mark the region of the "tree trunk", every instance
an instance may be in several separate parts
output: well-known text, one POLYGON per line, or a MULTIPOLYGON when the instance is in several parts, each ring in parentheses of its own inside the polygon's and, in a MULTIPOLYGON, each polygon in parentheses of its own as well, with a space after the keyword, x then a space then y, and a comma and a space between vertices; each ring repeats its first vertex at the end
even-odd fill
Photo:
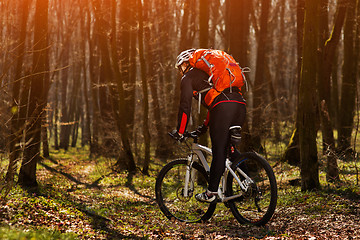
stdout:
POLYGON ((215 39, 217 34, 217 29, 219 19, 220 11, 219 12, 220 6, 220 1, 218 0, 214 0, 210 1, 210 9, 209 9, 211 14, 210 17, 212 25, 209 27, 209 44, 210 48, 217 48, 215 39))
MULTIPOLYGON (((199 42, 200 48, 208 48, 209 40, 209 0, 200 0, 199 3, 199 29, 200 27, 199 34, 199 42)), ((207 116, 207 111, 208 110, 201 106, 200 111, 199 120, 196 124, 201 125, 206 118, 207 116)), ((208 135, 206 134, 202 134, 199 139, 199 143, 203 145, 208 145, 208 135)))
MULTIPOLYGON (((125 117, 126 123, 131 134, 133 127, 134 123, 135 111, 135 82, 131 82, 130 73, 131 68, 130 65, 130 52, 131 34, 132 28, 136 28, 139 26, 131 26, 131 19, 133 16, 133 11, 135 11, 136 1, 121 0, 120 3, 120 39, 121 39, 120 43, 121 49, 119 58, 121 66, 120 72, 124 88, 124 98, 125 104, 126 114, 121 117, 125 117)), ((117 38, 115 32, 113 38, 117 38)))
POLYGON ((340 113, 339 143, 339 149, 344 152, 351 153, 351 137, 353 128, 353 124, 355 109, 355 105, 357 81, 357 66, 358 62, 357 59, 358 57, 354 50, 355 36, 355 28, 356 24, 355 18, 356 4, 356 0, 349 0, 349 7, 346 16, 344 31, 344 52, 343 73, 343 77, 341 91, 340 113))
MULTIPOLYGON (((68 107, 67 103, 67 99, 68 77, 68 69, 64 69, 61 73, 61 107, 60 128, 60 143, 59 148, 67 150, 69 145, 70 128, 69 124, 69 120, 67 108, 68 107)), ((69 41, 66 41, 65 46, 66 44, 65 50, 64 48, 63 63, 66 67, 69 63, 69 41)))
POLYGON ((54 109, 54 142, 54 146, 55 150, 59 150, 59 143, 58 138, 59 140, 58 133, 58 123, 59 109, 58 105, 59 101, 58 99, 59 91, 59 82, 58 79, 55 83, 55 97, 54 102, 55 100, 54 109))
POLYGON ((305 0, 305 16, 304 27, 303 58, 302 62, 298 112, 299 128, 299 134, 301 167, 301 187, 302 191, 311 190, 320 188, 316 139, 317 132, 316 121, 317 98, 316 93, 316 89, 313 87, 316 80, 317 71, 316 66, 316 59, 314 55, 316 56, 318 47, 318 12, 319 4, 317 1, 309 0, 305 0))
MULTIPOLYGON (((228 40, 227 45, 230 54, 238 61, 240 66, 243 67, 250 66, 249 57, 249 50, 250 12, 250 5, 253 3, 249 0, 226 0, 226 10, 228 18, 226 18, 226 35, 228 40)), ((242 139, 240 147, 240 150, 245 152, 253 150, 252 141, 248 123, 249 119, 250 118, 246 118, 246 122, 242 129, 242 139)), ((242 91, 246 99, 246 86, 244 86, 242 91)))
MULTIPOLYGON (((161 108, 159 99, 157 79, 156 74, 157 74, 156 67, 159 65, 153 60, 158 60, 159 56, 156 56, 154 50, 159 43, 156 41, 145 41, 144 45, 145 44, 148 68, 148 73, 149 79, 148 81, 151 92, 152 101, 152 109, 154 116, 154 123, 155 127, 153 132, 156 134, 156 144, 155 155, 159 157, 165 157, 169 156, 168 139, 164 137, 166 133, 165 127, 163 123, 163 119, 161 117, 161 108)), ((150 21, 149 14, 152 9, 150 6, 149 1, 144 1, 144 13, 143 17, 143 21, 146 22, 150 21)), ((145 39, 151 39, 151 37, 157 35, 156 28, 148 26, 147 28, 144 28, 144 35, 145 39)), ((160 70, 158 73, 160 74, 160 70)))
MULTIPOLYGON (((192 32, 192 28, 195 27, 195 19, 197 15, 195 10, 196 0, 185 0, 184 7, 184 12, 181 23, 180 32, 180 37, 179 50, 182 51, 188 49, 193 48, 194 40, 192 36, 195 31, 192 32)), ((181 78, 180 74, 176 76, 175 85, 167 88, 167 99, 172 98, 170 112, 168 119, 167 126, 172 127, 176 124, 177 116, 180 100, 180 84, 181 78)), ((168 73, 167 72, 163 78, 168 79, 168 73)), ((171 59, 172 67, 175 59, 171 59)))
MULTIPOLYGON (((285 25, 287 20, 287 16, 285 14, 286 5, 285 0, 280 0, 279 27, 279 35, 280 39, 277 45, 278 49, 277 57, 275 57, 277 62, 275 72, 274 84, 272 84, 276 86, 276 94, 274 94, 276 97, 275 102, 276 103, 272 105, 277 105, 278 109, 276 113, 279 116, 286 117, 290 115, 290 107, 288 103, 290 93, 289 88, 290 83, 286 79, 285 73, 288 67, 286 63, 287 55, 288 55, 286 47, 286 43, 289 38, 286 33, 286 29, 285 25)), ((273 38, 276 41, 277 36, 273 38)), ((277 128, 279 124, 275 123, 277 128)), ((277 119, 276 122, 280 122, 277 119)), ((281 134, 276 132, 275 134, 281 134)), ((278 138, 278 136, 275 137, 278 138)))
POLYGON ((97 85, 96 75, 95 67, 97 58, 95 58, 96 54, 95 47, 95 37, 91 33, 91 21, 90 5, 86 9, 87 18, 86 31, 86 36, 88 43, 88 49, 90 57, 89 58, 89 74, 90 88, 92 108, 92 125, 91 123, 92 135, 90 141, 90 155, 97 154, 99 153, 99 131, 100 111, 98 102, 98 93, 96 85, 97 85))
POLYGON ((229 52, 239 63, 241 67, 249 66, 249 42, 250 20, 250 5, 252 4, 251 0, 226 0, 226 10, 228 18, 226 20, 226 33, 228 41, 228 46, 229 52))
POLYGON ((209 39, 209 0, 200 0, 199 3, 199 26, 200 30, 199 39, 200 48, 206 48, 208 47, 209 39))
POLYGON ((295 126, 295 130, 294 130, 284 154, 282 157, 281 161, 289 163, 291 165, 296 166, 300 166, 300 158, 299 139, 299 130, 298 126, 295 126))
POLYGON ((139 28, 138 34, 139 52, 140 61, 141 69, 142 87, 143 99, 143 124, 142 128, 143 132, 145 148, 145 152, 143 168, 142 172, 147 175, 149 174, 150 156, 150 140, 149 123, 148 118, 149 112, 148 93, 147 76, 146 64, 144 54, 144 29, 143 8, 141 0, 138 0, 137 3, 138 12, 139 28))
POLYGON ((22 136, 22 129, 24 121, 19 119, 20 105, 20 95, 21 81, 19 80, 21 76, 24 61, 26 34, 27 33, 26 29, 29 13, 29 0, 24 0, 20 7, 21 11, 20 19, 21 27, 19 39, 19 44, 18 57, 16 66, 15 71, 15 77, 12 90, 12 99, 13 97, 12 106, 12 114, 10 124, 11 124, 10 128, 9 145, 9 163, 7 172, 6 177, 6 182, 12 182, 14 179, 14 175, 16 171, 17 167, 17 162, 21 157, 21 153, 20 144, 22 136))
MULTIPOLYGON (((184 50, 189 49, 193 47, 193 40, 190 36, 190 32, 189 27, 191 21, 190 17, 196 14, 192 13, 194 12, 193 4, 194 4, 193 0, 185 0, 184 5, 184 12, 183 16, 181 20, 180 35, 179 51, 178 53, 184 50)), ((175 85, 171 90, 172 96, 170 112, 167 125, 171 127, 176 125, 177 116, 180 100, 180 91, 181 77, 179 73, 176 77, 175 85)), ((168 95, 169 99, 171 94, 168 95)), ((168 86, 168 92, 170 89, 168 86)), ((166 75, 165 78, 166 80, 166 75)))
POLYGON ((268 21, 271 4, 270 0, 263 0, 261 6, 260 27, 257 40, 258 47, 257 48, 256 69, 254 86, 253 93, 253 119, 252 130, 253 144, 256 151, 262 152, 263 148, 261 144, 261 136, 263 135, 265 126, 263 126, 264 118, 265 117, 263 112, 265 108, 267 98, 266 83, 266 76, 264 70, 267 63, 266 58, 266 48, 268 40, 268 21))
POLYGON ((44 116, 44 109, 46 104, 46 100, 48 88, 49 75, 47 74, 48 68, 48 29, 48 0, 37 0, 36 5, 34 27, 34 38, 33 69, 34 74, 31 79, 30 95, 28 105, 28 123, 26 128, 25 145, 24 156, 19 175, 18 183, 25 187, 32 187, 37 186, 36 173, 36 166, 40 156, 41 127, 42 119, 44 116))
MULTIPOLYGON (((332 95, 331 87, 330 78, 332 71, 332 67, 334 60, 335 54, 341 34, 341 30, 343 25, 346 11, 346 5, 344 1, 340 1, 337 7, 337 11, 335 17, 335 23, 330 37, 325 43, 322 48, 322 54, 320 60, 319 78, 318 85, 318 90, 320 101, 320 106, 321 114, 320 114, 323 137, 324 149, 324 153, 327 157, 327 177, 328 181, 337 180, 339 179, 339 173, 335 151, 335 141, 333 133, 333 126, 329 110, 333 104, 331 104, 332 95)), ((321 38, 320 41, 321 41, 325 38, 321 38)), ((327 20, 327 14, 325 17, 327 20)))
MULTIPOLYGON (((83 91, 84 107, 85 105, 82 115, 83 113, 83 126, 84 126, 82 146, 89 144, 91 146, 92 142, 91 141, 91 127, 90 106, 90 102, 88 86, 88 74, 87 70, 86 57, 85 57, 84 57, 82 61, 83 79, 83 91)), ((87 33, 88 28, 89 28, 88 24, 90 24, 88 21, 87 23, 85 17, 86 15, 83 11, 79 11, 82 17, 81 23, 81 27, 86 40, 87 33)), ((86 45, 87 41, 85 40, 83 42, 82 51, 82 55, 86 56, 86 45)), ((90 58, 92 57, 91 55, 90 58)))
POLYGON ((47 112, 45 109, 44 114, 42 126, 42 135, 41 133, 42 144, 43 156, 44 158, 48 158, 50 155, 49 151, 48 134, 48 129, 47 116, 47 112))
MULTIPOLYGON (((111 55, 110 55, 113 64, 112 67, 115 76, 116 94, 114 91, 115 90, 113 87, 109 88, 113 91, 112 93, 112 100, 114 109, 113 113, 115 118, 122 142, 125 154, 125 159, 119 158, 116 164, 119 168, 123 168, 131 172, 136 171, 136 166, 134 158, 129 139, 129 135, 127 123, 125 118, 123 117, 127 115, 127 110, 126 106, 124 88, 122 78, 118 64, 117 52, 116 43, 116 38, 114 35, 111 42, 111 55)), ((112 29, 115 34, 116 31, 116 23, 115 19, 116 7, 116 2, 117 1, 113 0, 112 13, 112 29)), ((107 48, 103 47, 102 51, 107 51, 107 48)), ((102 41, 105 41, 105 35, 103 35, 102 41)), ((97 17, 100 18, 99 14, 97 17)))
MULTIPOLYGON (((297 9, 296 13, 297 17, 297 64, 298 62, 297 71, 297 79, 298 77, 297 86, 297 91, 299 94, 300 88, 301 67, 302 63, 303 45, 304 20, 305 4, 305 0, 297 0, 297 9)), ((288 161, 291 165, 296 165, 300 164, 299 133, 299 116, 297 111, 296 115, 295 126, 292 136, 286 149, 283 158, 284 161, 288 161)), ((299 106, 299 101, 297 98, 297 106, 299 106)))

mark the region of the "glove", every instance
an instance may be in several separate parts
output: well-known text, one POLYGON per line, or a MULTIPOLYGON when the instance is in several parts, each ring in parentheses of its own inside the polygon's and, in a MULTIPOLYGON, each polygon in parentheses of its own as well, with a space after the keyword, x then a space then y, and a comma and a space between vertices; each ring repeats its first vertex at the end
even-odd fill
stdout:
POLYGON ((199 126, 198 127, 196 130, 197 135, 199 136, 205 133, 206 133, 206 132, 208 128, 208 127, 203 124, 199 126))
POLYGON ((184 141, 184 139, 185 139, 183 135, 180 135, 176 129, 172 131, 168 134, 172 137, 172 138, 180 142, 184 141))

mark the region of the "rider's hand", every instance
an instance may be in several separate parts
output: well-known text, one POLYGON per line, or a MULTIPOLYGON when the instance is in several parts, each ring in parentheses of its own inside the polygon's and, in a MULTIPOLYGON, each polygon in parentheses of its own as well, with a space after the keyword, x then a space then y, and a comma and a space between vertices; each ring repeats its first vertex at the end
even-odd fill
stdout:
POLYGON ((206 133, 208 127, 203 124, 199 126, 198 127, 196 130, 197 135, 199 136, 205 133, 206 133))
POLYGON ((174 130, 170 133, 169 134, 172 138, 180 142, 184 141, 185 139, 185 137, 181 134, 175 129, 176 130, 174 130))

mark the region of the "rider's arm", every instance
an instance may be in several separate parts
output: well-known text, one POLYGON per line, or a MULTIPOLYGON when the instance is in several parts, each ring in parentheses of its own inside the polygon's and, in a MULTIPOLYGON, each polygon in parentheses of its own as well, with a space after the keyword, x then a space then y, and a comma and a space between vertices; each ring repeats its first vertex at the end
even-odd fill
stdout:
POLYGON ((190 117, 193 93, 192 83, 191 82, 191 78, 190 78, 185 75, 182 79, 181 82, 181 92, 179 109, 178 114, 178 123, 177 130, 179 134, 183 134, 185 131, 190 117))
POLYGON ((207 114, 207 116, 203 123, 204 126, 208 127, 209 125, 210 115, 209 117, 210 111, 208 111, 207 114))

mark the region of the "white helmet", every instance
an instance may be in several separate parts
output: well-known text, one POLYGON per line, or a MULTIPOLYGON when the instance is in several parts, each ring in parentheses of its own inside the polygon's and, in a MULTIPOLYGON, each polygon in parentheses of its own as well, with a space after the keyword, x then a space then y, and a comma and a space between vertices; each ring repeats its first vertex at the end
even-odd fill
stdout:
POLYGON ((183 51, 178 55, 177 60, 175 66, 177 68, 184 62, 189 61, 190 57, 192 56, 196 49, 189 49, 184 51, 183 51))

